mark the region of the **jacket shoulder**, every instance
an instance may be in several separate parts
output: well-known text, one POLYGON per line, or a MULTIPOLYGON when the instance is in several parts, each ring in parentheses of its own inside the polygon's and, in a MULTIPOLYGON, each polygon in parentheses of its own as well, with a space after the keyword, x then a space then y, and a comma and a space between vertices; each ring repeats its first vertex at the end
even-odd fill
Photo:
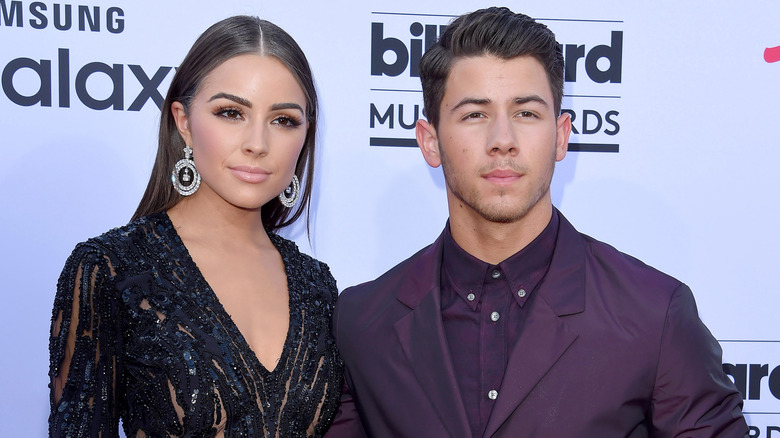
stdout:
POLYGON ((623 252, 608 244, 581 233, 586 249, 588 267, 591 271, 595 270, 613 273, 614 277, 639 286, 643 285, 672 292, 682 285, 681 281, 647 264, 638 258, 623 252))
POLYGON ((340 301, 342 297, 347 301, 366 299, 379 299, 383 295, 391 295, 393 296, 398 287, 409 281, 412 274, 419 274, 424 261, 431 256, 431 252, 433 245, 428 245, 413 255, 399 263, 375 279, 353 286, 346 288, 340 295, 340 301))
MULTIPOLYGON (((435 278, 436 245, 432 243, 395 266, 374 280, 362 283, 345 289, 339 296, 337 302, 337 314, 347 315, 340 321, 356 324, 358 320, 366 322, 380 317, 391 309, 396 309, 400 303, 397 298, 401 291, 428 291, 433 285, 431 280, 435 278), (359 319, 351 317, 359 313, 365 317, 359 319)), ((359 326, 349 330, 360 329, 359 326)))

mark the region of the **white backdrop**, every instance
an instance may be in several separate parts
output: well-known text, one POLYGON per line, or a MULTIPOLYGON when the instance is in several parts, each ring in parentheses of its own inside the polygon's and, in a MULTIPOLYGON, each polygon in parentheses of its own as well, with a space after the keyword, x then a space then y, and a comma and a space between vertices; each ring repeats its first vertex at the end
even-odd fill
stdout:
MULTIPOLYGON (((0 272, 4 303, 0 315, 3 353, 0 357, 0 436, 45 436, 48 407, 48 334, 54 290, 62 265, 76 243, 128 221, 146 185, 154 156, 159 109, 151 98, 132 104, 143 91, 165 94, 173 72, 196 37, 214 21, 238 13, 258 15, 279 24, 299 42, 312 64, 321 98, 320 156, 313 208, 311 246, 301 227, 286 231, 303 249, 329 264, 341 288, 373 278, 436 238, 447 218, 442 172, 428 168, 415 147, 370 145, 396 143, 413 138, 410 126, 421 103, 420 84, 398 57, 415 59, 429 34, 458 14, 489 4, 483 1, 305 2, 300 3, 224 0, 219 8, 204 0, 154 2, 122 0, 79 4, 0 0, 0 68, 3 78, 0 100, 0 272), (372 65, 396 66, 400 73, 372 75, 372 65)), ((575 114, 576 143, 586 150, 597 144, 619 152, 572 152, 557 166, 552 199, 579 230, 608 242, 691 285, 703 319, 724 347, 724 359, 743 392, 752 437, 780 437, 780 361, 776 292, 780 292, 780 210, 777 195, 780 154, 777 117, 780 104, 780 65, 765 49, 780 46, 780 3, 765 1, 742 5, 727 1, 655 2, 629 6, 622 2, 565 0, 554 4, 546 1, 512 2, 509 6, 544 21, 570 53, 564 108, 575 114)))

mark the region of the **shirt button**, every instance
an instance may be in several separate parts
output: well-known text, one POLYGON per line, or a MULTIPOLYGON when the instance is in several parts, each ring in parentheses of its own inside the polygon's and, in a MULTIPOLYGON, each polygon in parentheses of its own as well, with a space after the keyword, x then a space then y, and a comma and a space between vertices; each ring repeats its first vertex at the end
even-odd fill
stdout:
POLYGON ((492 278, 497 279, 501 276, 501 272, 497 269, 494 269, 491 274, 492 278))
POLYGON ((498 391, 496 390, 490 390, 488 393, 488 398, 491 400, 496 400, 498 395, 498 391))
POLYGON ((471 293, 470 292, 467 296, 467 300, 470 301, 474 301, 475 299, 475 294, 471 293))
POLYGON ((490 319, 495 322, 496 321, 498 321, 500 317, 500 314, 497 312, 492 312, 490 316, 490 319))
POLYGON ((526 291, 524 289, 520 289, 517 293, 520 298, 522 298, 526 296, 526 291))

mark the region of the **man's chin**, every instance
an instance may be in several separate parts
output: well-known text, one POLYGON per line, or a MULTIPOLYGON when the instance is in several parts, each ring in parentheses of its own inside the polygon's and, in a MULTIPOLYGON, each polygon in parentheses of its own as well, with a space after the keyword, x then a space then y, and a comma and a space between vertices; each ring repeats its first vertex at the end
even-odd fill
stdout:
POLYGON ((527 215, 527 209, 516 209, 514 210, 486 210, 480 211, 480 215, 485 219, 493 223, 506 224, 517 222, 527 215))

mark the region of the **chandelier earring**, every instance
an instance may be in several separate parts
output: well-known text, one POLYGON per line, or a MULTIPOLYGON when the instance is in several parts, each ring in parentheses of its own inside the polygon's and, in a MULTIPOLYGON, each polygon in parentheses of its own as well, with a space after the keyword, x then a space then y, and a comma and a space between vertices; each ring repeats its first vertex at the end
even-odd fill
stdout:
POLYGON ((295 203, 299 195, 300 191, 300 186, 299 181, 296 175, 294 173, 291 183, 283 192, 279 194, 278 198, 283 205, 288 208, 292 207, 295 203))
POLYGON ((171 181, 177 192, 183 196, 189 196, 193 194, 198 190, 201 181, 201 177, 196 168, 192 159, 193 151, 188 144, 183 150, 185 154, 184 158, 179 160, 175 165, 171 175, 171 181))

